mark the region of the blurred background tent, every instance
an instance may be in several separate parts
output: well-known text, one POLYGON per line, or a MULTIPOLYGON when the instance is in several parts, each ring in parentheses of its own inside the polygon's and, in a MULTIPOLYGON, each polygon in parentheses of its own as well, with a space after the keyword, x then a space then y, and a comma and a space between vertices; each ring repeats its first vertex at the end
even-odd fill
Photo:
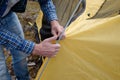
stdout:
MULTIPOLYGON (((53 0, 54 3, 56 7, 57 13, 60 23, 64 26, 65 26, 65 25, 69 19, 76 7, 76 6, 80 0, 64 0, 65 1, 61 0, 53 0)), ((76 13, 73 18, 77 18, 85 9, 85 3, 86 5, 85 0, 81 0, 82 1, 82 5, 81 3, 76 13)))
MULTIPOLYGON (((84 12, 76 19, 69 26, 66 30, 66 39, 60 41, 61 47, 60 51, 56 57, 50 59, 50 60, 47 64, 46 69, 45 67, 47 61, 48 61, 47 57, 45 60, 37 75, 35 80, 120 80, 120 30, 120 1, 118 0, 86 0, 86 8, 84 12)), ((70 15, 74 9, 73 9, 76 4, 77 4, 77 0, 53 0, 57 8, 58 15, 62 24, 64 25, 67 21, 69 19, 70 15)), ((40 27, 39 25, 36 27, 40 27)))

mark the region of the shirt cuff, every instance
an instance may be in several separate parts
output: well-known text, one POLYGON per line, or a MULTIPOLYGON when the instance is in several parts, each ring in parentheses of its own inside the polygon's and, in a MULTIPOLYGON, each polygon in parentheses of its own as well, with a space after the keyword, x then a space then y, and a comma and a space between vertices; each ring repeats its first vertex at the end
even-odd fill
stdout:
POLYGON ((21 49, 23 50, 20 50, 24 52, 28 55, 30 55, 32 52, 35 45, 35 43, 31 41, 25 40, 22 44, 22 48, 21 49))

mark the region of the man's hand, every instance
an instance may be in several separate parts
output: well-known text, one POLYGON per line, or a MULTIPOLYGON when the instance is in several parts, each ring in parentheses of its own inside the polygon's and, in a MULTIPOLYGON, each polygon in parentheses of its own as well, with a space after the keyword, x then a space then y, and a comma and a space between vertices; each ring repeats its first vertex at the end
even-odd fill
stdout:
POLYGON ((57 39, 58 38, 54 36, 54 37, 49 38, 44 40, 44 41, 39 44, 35 44, 32 54, 35 55, 39 55, 49 57, 57 56, 56 55, 60 48, 60 45, 58 44, 53 44, 51 43, 57 39))
MULTIPOLYGON (((62 33, 64 29, 63 26, 60 25, 58 21, 54 20, 50 22, 52 28, 51 32, 52 31, 53 36, 55 36, 59 37, 61 33, 62 33)), ((62 37, 63 40, 65 37, 65 32, 62 37)))

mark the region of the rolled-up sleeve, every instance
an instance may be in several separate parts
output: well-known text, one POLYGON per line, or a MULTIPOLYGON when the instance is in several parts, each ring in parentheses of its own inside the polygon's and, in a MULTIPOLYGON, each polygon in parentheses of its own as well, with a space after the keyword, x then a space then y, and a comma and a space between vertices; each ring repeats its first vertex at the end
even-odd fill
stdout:
POLYGON ((52 1, 53 0, 38 0, 42 11, 43 11, 44 15, 49 22, 53 20, 58 20, 56 13, 56 10, 54 5, 52 1))
POLYGON ((15 50, 21 51, 24 52, 29 55, 30 54, 31 54, 34 47, 35 43, 32 42, 27 40, 23 39, 15 34, 8 31, 8 30, 0 28, 0 45, 2 45, 10 49, 15 50))

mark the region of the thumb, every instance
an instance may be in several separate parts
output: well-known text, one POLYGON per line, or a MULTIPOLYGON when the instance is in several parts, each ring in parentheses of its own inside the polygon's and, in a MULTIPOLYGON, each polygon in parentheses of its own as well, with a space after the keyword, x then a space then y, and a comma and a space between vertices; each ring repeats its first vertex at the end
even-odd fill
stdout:
POLYGON ((52 31, 53 36, 57 36, 56 32, 54 31, 52 31))
POLYGON ((57 38, 57 36, 54 36, 47 39, 49 42, 55 41, 57 38))

